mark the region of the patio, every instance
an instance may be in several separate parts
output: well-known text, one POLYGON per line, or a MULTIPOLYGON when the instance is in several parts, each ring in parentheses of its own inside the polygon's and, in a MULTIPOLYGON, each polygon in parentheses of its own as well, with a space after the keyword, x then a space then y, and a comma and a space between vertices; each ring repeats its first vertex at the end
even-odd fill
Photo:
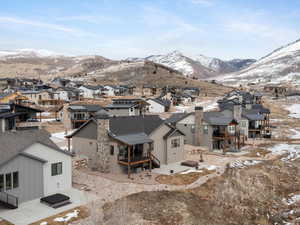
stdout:
POLYGON ((57 214, 74 208, 79 206, 84 205, 91 201, 97 199, 94 195, 75 189, 71 189, 60 193, 67 195, 70 197, 72 203, 62 207, 54 209, 44 204, 40 203, 40 199, 36 199, 31 201, 20 204, 18 209, 11 210, 2 208, 0 208, 0 217, 16 225, 26 225, 40 220, 57 214))

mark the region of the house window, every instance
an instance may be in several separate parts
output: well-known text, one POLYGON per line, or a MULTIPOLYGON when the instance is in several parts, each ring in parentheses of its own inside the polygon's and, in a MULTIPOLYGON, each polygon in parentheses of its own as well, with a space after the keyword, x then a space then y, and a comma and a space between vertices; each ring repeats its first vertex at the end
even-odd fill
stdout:
POLYGON ((208 126, 206 125, 204 125, 203 130, 204 134, 208 134, 208 126))
POLYGON ((195 133, 195 125, 192 125, 191 128, 191 133, 195 133))
POLYGON ((114 146, 112 144, 110 147, 110 155, 114 155, 114 146))
POLYGON ((174 139, 172 139, 171 142, 171 146, 172 148, 176 148, 180 147, 180 139, 178 138, 174 139))
POLYGON ((52 176, 61 175, 62 173, 62 162, 58 162, 60 163, 55 163, 51 164, 51 174, 52 176))
POLYGON ((17 172, 13 172, 13 188, 18 188, 19 186, 19 173, 17 172))
POLYGON ((236 133, 235 132, 235 126, 231 125, 232 126, 228 126, 228 132, 232 134, 236 133))
POLYGON ((11 190, 12 186, 12 178, 11 173, 7 173, 9 174, 5 174, 5 179, 6 183, 5 181, 6 185, 6 190, 11 190))
POLYGON ((4 176, 2 173, 0 176, 0 191, 3 191, 4 189, 4 176))

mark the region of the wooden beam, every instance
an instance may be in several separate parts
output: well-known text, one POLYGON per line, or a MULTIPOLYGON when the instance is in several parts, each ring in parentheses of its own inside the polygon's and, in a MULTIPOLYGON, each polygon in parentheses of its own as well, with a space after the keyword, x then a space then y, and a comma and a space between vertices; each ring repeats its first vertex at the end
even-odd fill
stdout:
POLYGON ((130 178, 130 168, 131 170, 130 165, 130 152, 131 146, 128 146, 128 166, 127 164, 128 168, 128 178, 130 178))

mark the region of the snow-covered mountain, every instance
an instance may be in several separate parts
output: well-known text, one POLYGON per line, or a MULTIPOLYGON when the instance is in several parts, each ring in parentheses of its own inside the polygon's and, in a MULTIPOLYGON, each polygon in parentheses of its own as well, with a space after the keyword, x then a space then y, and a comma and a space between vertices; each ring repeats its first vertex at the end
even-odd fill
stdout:
POLYGON ((55 53, 55 52, 43 49, 18 49, 16 50, 0 50, 0 58, 16 58, 35 57, 55 57, 64 56, 61 54, 55 53))
POLYGON ((256 61, 249 59, 242 60, 244 59, 238 59, 227 61, 221 60, 217 58, 213 58, 202 55, 191 56, 187 56, 178 51, 174 51, 164 55, 154 55, 144 58, 129 58, 126 60, 132 61, 136 61, 147 60, 164 65, 179 71, 183 73, 186 77, 195 77, 203 79, 208 79, 216 76, 216 75, 234 72, 242 69, 256 61))
POLYGON ((230 74, 224 77, 219 78, 229 83, 255 83, 259 84, 274 83, 287 83, 296 85, 300 85, 300 39, 294 42, 282 47, 277 49, 271 53, 267 55, 245 69, 239 72, 230 74))
POLYGON ((257 61, 253 59, 237 59, 229 60, 227 61, 216 58, 204 56, 205 55, 198 55, 193 57, 194 60, 199 62, 204 66, 211 69, 220 74, 222 74, 234 72, 238 71, 247 67, 253 63, 257 61))

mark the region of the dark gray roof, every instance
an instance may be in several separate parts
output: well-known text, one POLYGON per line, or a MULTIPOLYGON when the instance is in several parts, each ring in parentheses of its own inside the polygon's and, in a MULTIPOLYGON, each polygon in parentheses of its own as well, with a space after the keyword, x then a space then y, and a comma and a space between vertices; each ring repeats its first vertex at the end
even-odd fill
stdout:
POLYGON ((111 104, 105 107, 108 109, 128 109, 133 107, 137 107, 139 105, 137 104, 111 104))
POLYGON ((0 137, 0 166, 17 156, 17 155, 21 153, 27 148, 33 144, 38 143, 45 145, 53 149, 61 152, 66 154, 70 154, 60 149, 59 148, 50 138, 50 134, 47 131, 43 130, 23 130, 25 131, 6 132, 1 134, 0 137))
POLYGON ((192 114, 193 113, 173 113, 172 116, 167 119, 166 118, 166 123, 176 123, 188 116, 192 114))
POLYGON ((135 145, 140 144, 149 143, 153 142, 153 140, 149 138, 149 136, 144 133, 139 133, 135 134, 132 134, 116 136, 112 134, 111 133, 111 137, 123 143, 130 145, 135 145))
POLYGON ((77 104, 73 104, 75 105, 70 105, 68 108, 69 111, 78 112, 96 112, 104 109, 103 108, 103 107, 99 105, 89 105, 77 104))
MULTIPOLYGON (((115 117, 111 117, 109 120, 109 130, 111 137, 118 137, 127 136, 133 134, 139 134, 143 133, 144 134, 149 135, 160 126, 165 122, 158 116, 156 115, 146 115, 144 116, 137 116, 115 117)), ((84 124, 70 135, 66 136, 67 138, 71 138, 75 135, 82 129, 90 123, 93 122, 97 124, 97 120, 96 118, 92 118, 84 124)), ((97 130, 93 131, 97 133, 97 130)))
POLYGON ((204 121, 211 125, 225 126, 232 122, 234 120, 233 116, 226 116, 221 112, 205 112, 204 115, 204 121))
POLYGON ((136 116, 116 117, 110 118, 110 131, 114 134, 118 136, 123 135, 131 134, 144 133, 148 135, 150 134, 161 125, 165 122, 157 115, 145 115, 143 116, 136 116))
POLYGON ((22 112, 17 113, 5 112, 4 113, 0 113, 0 117, 1 119, 5 119, 17 117, 26 113, 20 113, 22 112))

